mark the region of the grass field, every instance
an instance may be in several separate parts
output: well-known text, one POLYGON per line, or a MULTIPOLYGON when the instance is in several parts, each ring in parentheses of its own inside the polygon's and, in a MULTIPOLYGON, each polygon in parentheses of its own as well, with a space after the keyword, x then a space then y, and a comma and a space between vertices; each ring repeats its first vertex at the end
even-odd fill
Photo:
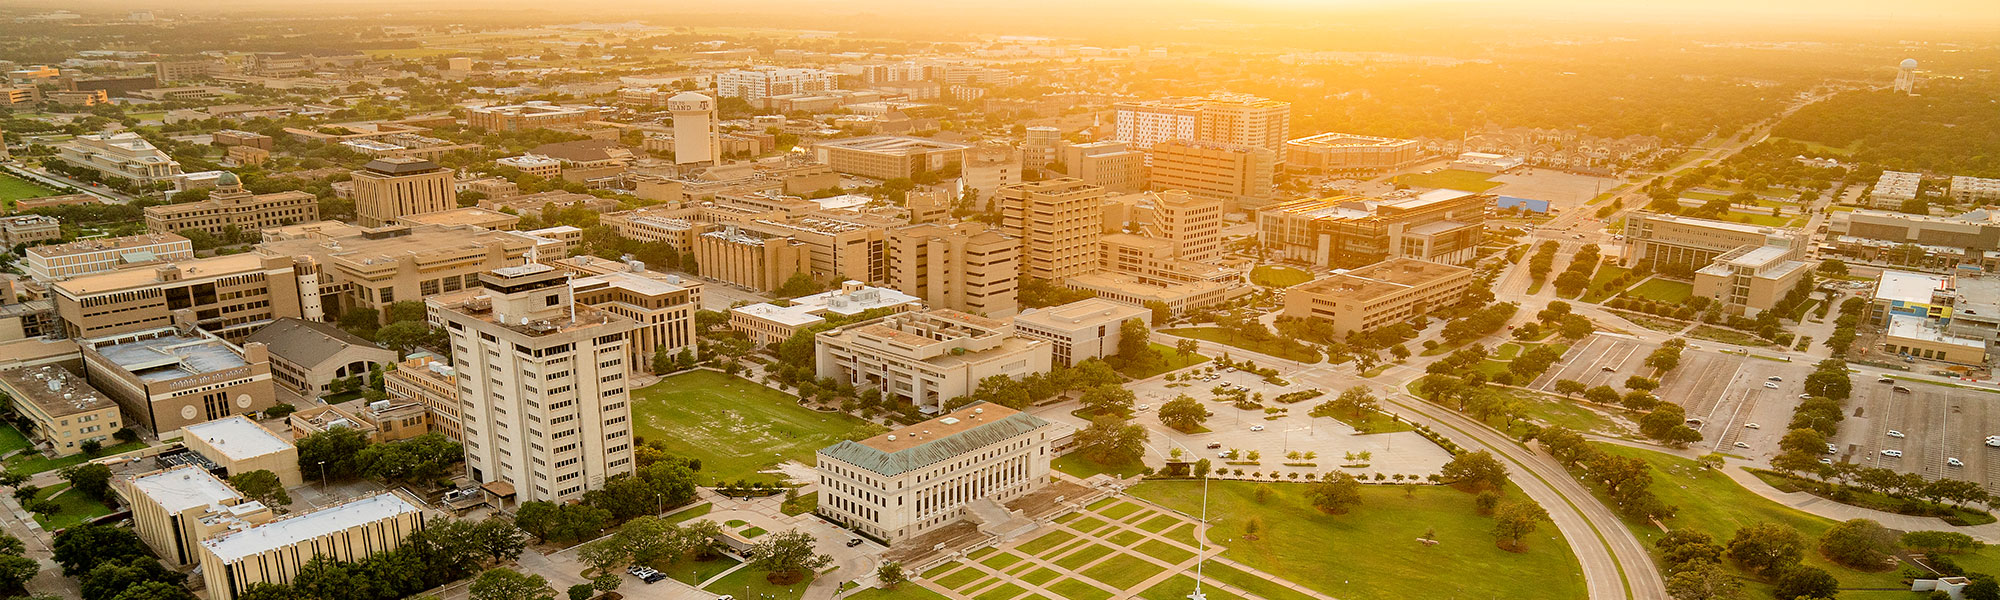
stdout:
POLYGON ((728 575, 703 589, 718 594, 729 594, 737 598, 773 600, 787 600, 801 598, 813 578, 809 576, 788 586, 779 586, 771 584, 766 580, 767 571, 751 568, 742 568, 728 575))
POLYGON ((657 562, 650 566, 671 578, 692 585, 697 585, 737 565, 739 561, 726 556, 718 556, 713 559, 704 561, 682 560, 669 563, 657 562))
POLYGON ((1152 343, 1150 348, 1159 351, 1164 360, 1161 365, 1151 369, 1127 368, 1119 372, 1125 376, 1138 380, 1146 379, 1160 374, 1185 368, 1209 361, 1210 357, 1197 353, 1182 357, 1174 347, 1157 343, 1152 343))
POLYGON ((818 412, 799 406, 793 396, 741 378, 712 371, 696 370, 664 378, 658 383, 633 392, 636 434, 648 441, 664 443, 670 453, 702 459, 702 483, 758 478, 760 470, 790 459, 810 463, 812 452, 837 442, 864 422, 843 414, 818 412))
POLYGON ((36 183, 6 174, 0 174, 0 203, 4 203, 10 210, 14 201, 23 199, 44 197, 56 195, 55 191, 36 183))
POLYGON ((1255 342, 1246 339, 1232 331, 1217 327, 1188 327, 1162 330, 1162 333, 1176 336, 1213 342, 1290 360, 1308 363, 1316 363, 1320 361, 1320 355, 1316 350, 1306 349, 1289 349, 1281 347, 1271 341, 1255 342))
POLYGON ((31 443, 25 436, 11 425, 0 424, 0 456, 19 450, 29 448, 31 443))
POLYGON ((1758 347, 1771 346, 1772 344, 1754 335, 1735 330, 1706 325, 1701 325, 1689 332, 1688 337, 1751 347, 1758 347))
POLYGON ((1311 273, 1291 267, 1276 265, 1265 265, 1254 268, 1251 274, 1252 281, 1258 285, 1274 287, 1288 287, 1311 281, 1313 277, 1311 273))
POLYGON ((892 590, 877 588, 864 589, 848 595, 844 598, 855 600, 948 600, 945 596, 915 583, 906 583, 892 590))
MULTIPOLYGON (((1362 486, 1363 505, 1344 515, 1326 515, 1311 508, 1303 497, 1304 484, 1256 484, 1245 482, 1210 482, 1208 514, 1219 515, 1209 533, 1212 542, 1224 546, 1227 557, 1343 600, 1385 600, 1409 598, 1506 598, 1579 599, 1587 596, 1576 557, 1552 526, 1544 524, 1535 531, 1525 553, 1512 553, 1497 548, 1491 533, 1492 521, 1475 513, 1474 496, 1446 487, 1419 486, 1409 498, 1400 487, 1362 486), (1245 521, 1254 518, 1263 521, 1264 533, 1256 541, 1240 539, 1245 521), (1254 488, 1265 486, 1275 492, 1264 503, 1254 501, 1254 488), (1416 541, 1429 530, 1440 544, 1430 547, 1416 541)), ((1180 511, 1200 511, 1201 483, 1185 481, 1154 481, 1135 486, 1129 493, 1180 511)), ((1173 599, 1149 594, 1143 597, 1158 600, 1173 599)), ((1510 497, 1523 498, 1517 490, 1510 497)))
POLYGON ((46 531, 55 531, 79 525, 90 519, 110 514, 112 510, 103 504, 80 493, 66 493, 70 484, 64 483, 42 489, 36 495, 36 500, 47 500, 52 499, 62 508, 57 513, 47 516, 36 514, 34 518, 46 531))
MULTIPOLYGON (((1599 450, 1615 455, 1640 458, 1648 463, 1654 482, 1651 489, 1662 503, 1679 508, 1677 515, 1666 522, 1667 527, 1695 529, 1708 534, 1720 544, 1728 541, 1737 529, 1764 521, 1786 525, 1803 533, 1812 544, 1835 522, 1795 510, 1764 498, 1740 486, 1721 472, 1703 470, 1694 461, 1653 451, 1608 444, 1596 444, 1599 450)), ((1897 571, 1862 572, 1837 565, 1808 550, 1805 564, 1825 569, 1839 579, 1842 588, 1871 588, 1904 587, 1897 571)), ((1648 549, 1663 534, 1659 527, 1628 519, 1625 523, 1648 549)), ((1768 586, 1752 585, 1746 587, 1743 597, 1768 597, 1768 586)))
POLYGON ((1648 299, 1669 304, 1679 304, 1684 302, 1693 294, 1692 285, 1688 283, 1655 277, 1644 282, 1626 291, 1625 294, 1639 298, 1648 299))
POLYGON ((1479 193, 1504 185, 1502 183, 1489 181, 1495 174, 1448 169, 1433 173, 1421 173, 1398 176, 1395 180, 1396 183, 1425 188, 1444 188, 1479 193))
POLYGON ((1618 278, 1629 273, 1631 269, 1608 264, 1600 266, 1592 278, 1582 297, 1582 302, 1599 303, 1619 292, 1623 288, 1607 290, 1603 287, 1618 278))
POLYGON ((1772 216, 1767 212, 1749 213, 1738 211, 1732 211, 1723 216, 1723 220, 1745 223, 1754 225, 1774 227, 1791 227, 1796 222, 1801 220, 1797 217, 1780 217, 1772 216))
MULTIPOLYGON (((27 452, 6 459, 4 464, 7 470, 23 474, 34 474, 79 464, 90 460, 94 456, 81 453, 59 458, 51 459, 35 452, 27 452)), ((102 448, 95 456, 100 457, 113 455, 148 447, 144 441, 136 441, 102 448)))

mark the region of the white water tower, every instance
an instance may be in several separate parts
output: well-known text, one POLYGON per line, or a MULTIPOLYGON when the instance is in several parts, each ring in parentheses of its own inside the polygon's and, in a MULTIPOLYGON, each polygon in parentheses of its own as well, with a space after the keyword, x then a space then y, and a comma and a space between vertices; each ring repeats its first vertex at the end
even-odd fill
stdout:
POLYGON ((1905 59, 1900 63, 1893 90, 1913 95, 1916 82, 1916 70, 1919 63, 1914 59, 1905 59))
POLYGON ((714 164, 720 161, 719 139, 716 103, 714 99, 706 95, 690 91, 674 95, 668 99, 667 106, 673 120, 675 165, 704 163, 714 164))

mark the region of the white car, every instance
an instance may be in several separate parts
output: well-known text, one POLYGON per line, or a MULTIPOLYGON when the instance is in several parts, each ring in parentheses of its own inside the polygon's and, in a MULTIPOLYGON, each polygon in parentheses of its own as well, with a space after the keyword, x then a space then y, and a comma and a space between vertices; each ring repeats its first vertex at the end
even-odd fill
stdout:
POLYGON ((1990 437, 1985 440, 1985 444, 1990 447, 2000 448, 2000 437, 1990 437))
POLYGON ((1769 389, 1778 389, 1779 386, 1775 383, 1766 381, 1762 386, 1769 389))
POLYGON ((1886 433, 1887 436, 1893 438, 1906 438, 1905 434, 1897 430, 1888 430, 1886 433))
POLYGON ((1837 454, 1838 452, 1836 445, 1828 442, 1826 449, 1826 454, 1837 454))
POLYGON ((1947 458, 1946 464, 1953 467, 1963 467, 1964 463, 1960 459, 1955 457, 1947 458))
POLYGON ((1903 453, 1899 450, 1890 450, 1886 449, 1881 451, 1882 456, 1899 458, 1903 456, 1903 453))
POLYGON ((1750 447, 1747 443, 1741 442, 1734 442, 1734 446, 1738 448, 1742 448, 1746 449, 1750 447))
POLYGON ((1249 430, 1255 432, 1260 432, 1264 430, 1264 426, 1260 425, 1253 425, 1249 430))
POLYGON ((1833 463, 1832 459, 1822 457, 1818 460, 1821 464, 1832 465, 1833 463))
POLYGON ((1759 429, 1762 427, 1756 423, 1747 423, 1743 426, 1748 429, 1759 429))
POLYGON ((1150 410, 1150 404, 1140 404, 1136 406, 1136 411, 1142 412, 1150 410))

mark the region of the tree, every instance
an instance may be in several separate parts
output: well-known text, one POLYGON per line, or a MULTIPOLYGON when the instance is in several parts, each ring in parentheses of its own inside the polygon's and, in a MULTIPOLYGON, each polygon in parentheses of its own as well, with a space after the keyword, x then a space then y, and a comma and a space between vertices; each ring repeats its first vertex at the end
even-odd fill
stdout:
POLYGON ((1319 480, 1310 485, 1305 495, 1314 508, 1329 514, 1343 514, 1361 503, 1360 484, 1354 477, 1346 473, 1334 473, 1332 477, 1319 480))
POLYGON ((1165 324, 1172 320, 1173 314, 1171 307, 1164 302, 1157 300, 1150 300, 1145 302, 1142 306, 1151 311, 1151 317, 1154 323, 1165 324))
POLYGON ((907 576, 900 562, 890 561, 882 564, 877 571, 877 578, 886 588, 893 589, 907 581, 907 576))
POLYGON ((1831 598, 1836 594, 1839 585, 1836 578, 1824 570, 1810 566, 1794 564, 1783 569, 1777 580, 1773 595, 1780 600, 1816 599, 1831 598))
POLYGON ((771 583, 785 585, 798 581, 807 573, 832 563, 832 557, 816 553, 814 546, 814 538, 808 533, 795 530, 767 535, 764 540, 752 546, 748 551, 752 567, 769 572, 767 578, 771 583))
POLYGON ((1161 406, 1158 413, 1158 417, 1162 424, 1184 432, 1191 432, 1201 427, 1210 415, 1209 411, 1196 400, 1185 393, 1161 406))
POLYGON ((1819 542, 1819 551, 1829 559, 1840 564, 1857 568, 1877 568, 1896 549, 1897 535, 1875 521, 1867 519, 1853 519, 1835 525, 1824 533, 1819 542))
POLYGON ((1801 559, 1806 543, 1805 538, 1797 531, 1789 526, 1768 522, 1759 522, 1738 530, 1726 546, 1725 554, 1751 572, 1766 576, 1777 574, 1785 568, 1795 564, 1801 559))
POLYGON ((1984 544, 1964 533, 1940 531, 1915 531, 1904 534, 1900 541, 1904 547, 1927 554, 1959 553, 1983 548, 1984 544))
POLYGON ((1199 353, 1199 340, 1187 339, 1183 338, 1176 341, 1175 346, 1177 355, 1184 361, 1199 353))
POLYGON ((470 584, 468 591, 472 600, 556 600, 557 594, 542 576, 525 574, 506 568, 495 568, 484 572, 470 584))
POLYGON ((384 347, 406 354, 424 345, 433 336, 433 330, 423 321, 403 321, 389 324, 376 331, 375 340, 384 347))
POLYGON ((301 472, 308 476, 322 471, 323 462, 325 477, 346 479, 359 474, 357 456, 370 444, 363 433, 354 428, 331 428, 297 440, 298 459, 301 472))
POLYGON ((1620 396, 1615 389, 1607 385, 1599 385, 1586 390, 1583 394, 1586 400, 1601 404, 1616 404, 1620 401, 1620 396))
POLYGON ((503 517, 496 516, 480 521, 470 531, 470 541, 474 549, 485 554, 496 562, 510 561, 519 557, 526 545, 526 533, 513 522, 503 517))
POLYGON ((1130 415, 1136 402, 1136 395, 1131 391, 1118 384, 1103 384, 1089 389, 1080 397, 1079 402, 1081 406, 1097 415, 1130 415))
POLYGON ((1989 576, 1974 579, 1963 591, 1963 597, 1967 600, 2000 600, 2000 583, 1989 576))
POLYGON ((148 581, 119 591, 117 595, 110 598, 110 600, 194 600, 195 596, 179 583, 171 583, 159 581, 148 581))
POLYGON ((1494 510, 1495 528, 1493 532, 1499 546, 1503 549, 1514 552, 1525 551, 1525 538, 1536 529, 1538 523, 1549 519, 1548 513, 1538 505, 1530 501, 1509 501, 1501 504, 1494 510))
POLYGON ((387 308, 387 320, 390 324, 406 322, 424 323, 428 321, 427 307, 423 301, 413 300, 404 300, 391 303, 387 308))
POLYGON ((591 583, 581 583, 570 586, 567 590, 566 594, 569 600, 589 600, 595 595, 596 591, 591 583))
POLYGON ((108 466, 94 463, 86 463, 65 468, 60 471, 60 476, 71 484, 71 490, 101 501, 106 499, 110 491, 110 480, 113 474, 108 466))
POLYGON ((1737 598, 1742 584, 1725 569, 1714 562, 1701 562, 1674 573, 1668 577, 1665 584, 1667 594, 1676 600, 1727 600, 1737 598))
POLYGON ((34 578, 40 572, 40 564, 35 560, 16 554, 0 555, 0 590, 22 590, 27 582, 34 578))
POLYGON ((1486 450, 1461 453, 1443 466, 1440 475, 1446 482, 1463 483, 1475 491, 1490 489, 1496 490, 1503 489, 1507 482, 1507 469, 1486 450))
POLYGON ((1568 379, 1559 379, 1554 384, 1554 388, 1556 392, 1567 397, 1583 393, 1588 389, 1587 385, 1579 381, 1568 379))
POLYGON ((601 508, 579 504, 560 504, 540 501, 523 503, 516 510, 515 522, 520 529, 539 538, 557 543, 572 542, 589 538, 601 532, 612 520, 611 513, 601 508))
POLYGON ((53 546, 53 560, 64 568, 64 574, 74 577, 86 573, 99 563, 137 556, 145 556, 147 551, 142 541, 130 530, 110 525, 95 524, 78 526, 63 530, 55 536, 53 546))
POLYGON ((1211 461, 1207 458, 1202 458, 1197 460, 1193 466, 1192 472, 1192 476, 1196 478, 1205 478, 1210 472, 1212 468, 1211 461))
POLYGON ((148 556, 129 556, 122 559, 104 562, 94 567, 80 579, 81 596, 86 600, 109 600, 119 596, 128 589, 151 582, 159 582, 178 585, 185 581, 185 575, 167 568, 158 561, 148 556))
POLYGON ((276 474, 268 470, 259 469, 233 475, 228 478, 229 483, 246 497, 272 507, 289 505, 292 501, 276 474))
POLYGON ((360 335, 365 338, 371 337, 380 326, 380 313, 376 309, 365 307, 352 307, 342 312, 337 321, 341 329, 360 335))
POLYGON ((1125 464, 1137 461, 1143 454, 1148 432, 1143 425, 1127 424, 1112 416, 1099 416, 1088 426, 1075 435, 1076 444, 1085 457, 1100 464, 1112 465, 1125 464))
POLYGON ((620 539, 614 537, 596 540, 578 547, 577 559, 598 573, 609 573, 630 560, 630 553, 620 539))
POLYGON ((389 482, 419 483, 433 481, 445 475, 451 465, 463 459, 463 446, 437 433, 430 433, 404 440, 366 446, 352 459, 361 475, 389 482))

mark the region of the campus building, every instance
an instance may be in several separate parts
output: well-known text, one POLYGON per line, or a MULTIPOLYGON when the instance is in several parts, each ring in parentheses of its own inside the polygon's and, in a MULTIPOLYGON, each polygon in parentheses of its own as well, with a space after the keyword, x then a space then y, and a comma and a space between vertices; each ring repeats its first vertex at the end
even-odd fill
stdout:
MULTIPOLYGON (((685 279, 677 275, 647 271, 642 263, 627 265, 627 269, 594 274, 571 266, 576 261, 561 261, 555 265, 572 271, 585 271, 570 282, 576 303, 595 307, 640 325, 630 335, 628 346, 629 360, 636 370, 652 371, 652 360, 658 351, 671 355, 696 347, 695 314, 700 308, 703 285, 700 281, 685 279)), ((601 264, 609 262, 599 259, 590 263, 601 264)))
POLYGON ((1953 176, 1946 191, 1947 196, 1957 203, 1979 205, 2000 202, 2000 179, 1963 176, 1953 176))
POLYGON ((1104 205, 1104 226, 1107 233, 1130 231, 1150 237, 1166 240, 1173 245, 1172 256, 1176 259, 1201 262, 1211 261, 1221 256, 1225 206, 1220 200, 1199 196, 1182 191, 1131 193, 1107 198, 1104 205))
POLYGON ((1276 154, 1266 148, 1184 140, 1169 140, 1152 145, 1147 181, 1148 187, 1153 190, 1181 190, 1198 195, 1222 200, 1237 208, 1254 209, 1270 203, 1275 193, 1276 154))
POLYGON ((271 471, 285 488, 303 486, 304 476, 298 463, 298 451, 292 443, 244 416, 238 415, 186 426, 181 441, 187 449, 205 458, 218 467, 225 477, 260 470, 271 471))
POLYGON ((1920 191, 1922 178, 1920 174, 1884 170, 1870 192, 1870 207, 1894 210, 1901 207, 1903 203, 1916 198, 1920 191))
POLYGON ((1032 491, 1049 482, 1054 425, 1038 417, 998 405, 977 402, 946 414, 861 441, 845 441, 817 451, 815 468, 822 497, 815 512, 822 516, 893 544, 965 517, 969 508, 982 514, 1007 514, 1001 503, 1032 491))
POLYGON ((67 164, 93 170, 106 177, 128 180, 136 184, 148 184, 173 181, 183 173, 180 163, 135 133, 122 132, 114 134, 85 134, 56 145, 57 158, 67 164))
MULTIPOLYGON (((1788 261, 1803 258, 1803 246, 1791 230, 1718 220, 1703 219, 1643 211, 1634 211, 1628 215, 1623 232, 1625 245, 1624 262, 1627 267, 1644 264, 1656 272, 1688 275, 1707 267, 1715 262, 1717 258, 1741 248, 1771 247, 1781 249, 1777 255, 1788 261)), ((1759 256, 1772 255, 1767 252, 1759 256)))
POLYGON ((1021 377, 1050 370, 1052 355, 1048 342, 1017 336, 1012 323, 938 308, 930 311, 903 313, 819 333, 816 339, 816 376, 853 384, 857 389, 876 388, 891 402, 910 403, 929 415, 941 411, 949 400, 974 392, 980 380, 995 375, 1021 377))
POLYGON ((1829 247, 1821 251, 1865 262, 1892 262, 1949 267, 1961 265, 1975 265, 1987 271, 2000 271, 2000 211, 1980 208, 1962 214, 1951 216, 1916 215, 1892 211, 1864 209, 1831 213, 1827 223, 1829 247))
POLYGON ((307 400, 315 399, 330 392, 333 380, 353 378, 365 385, 373 378, 376 370, 397 363, 397 353, 342 330, 333 324, 287 317, 281 318, 250 335, 246 342, 265 344, 271 360, 273 378, 279 386, 307 400))
POLYGON ((757 67, 749 69, 738 69, 722 72, 715 76, 717 95, 724 98, 741 98, 752 105, 761 107, 769 97, 834 90, 836 77, 833 73, 816 69, 797 68, 757 67))
POLYGON ((907 136, 883 135, 825 141, 815 144, 814 151, 819 161, 829 166, 836 172, 883 180, 902 178, 907 179, 924 172, 938 173, 962 164, 969 145, 907 136))
POLYGON ((352 172, 353 198, 357 222, 364 227, 377 227, 390 224, 400 217, 458 209, 455 172, 424 159, 407 157, 388 157, 371 160, 363 168, 352 172))
POLYGON ((1493 197, 1441 190, 1395 199, 1377 199, 1352 196, 1299 200, 1271 205, 1257 212, 1258 240, 1281 258, 1334 268, 1353 268, 1393 258, 1408 258, 1455 265, 1469 264, 1476 256, 1477 246, 1482 240, 1486 209, 1493 197))
POLYGON ((762 291, 775 290, 795 274, 811 272, 811 255, 804 243, 787 236, 775 235, 741 227, 732 224, 694 236, 692 249, 703 276, 762 291))
POLYGON ((1113 105, 1115 139, 1132 143, 1140 150, 1152 150, 1157 144, 1171 140, 1182 140, 1261 148, 1270 151, 1275 161, 1284 161, 1285 145, 1290 136, 1291 103, 1242 94, 1215 94, 1204 98, 1172 98, 1149 101, 1123 102, 1113 105))
POLYGON ((148 231, 152 233, 178 233, 194 230, 226 241, 231 236, 252 236, 264 229, 319 220, 319 203, 312 193, 293 190, 264 194, 254 194, 243 189, 237 176, 227 171, 217 175, 215 188, 207 199, 190 203, 147 206, 143 211, 148 231))
POLYGON ((1106 194, 1104 190, 1073 178, 1059 178, 1006 186, 1000 190, 998 203, 1002 217, 1001 228, 1009 235, 1021 241, 1020 268, 1021 275, 1053 282, 1096 270, 1103 228, 1102 201, 1106 194))
POLYGON ((1318 173, 1371 173, 1399 169, 1418 163, 1423 157, 1421 142, 1413 140, 1366 136, 1334 132, 1326 132, 1288 141, 1285 145, 1285 168, 1295 171, 1318 173))
POLYGON ((267 350, 262 344, 250 343, 240 348, 199 331, 184 332, 171 327, 78 340, 89 384, 117 402, 125 411, 127 421, 161 435, 192 425, 264 410, 276 404, 267 350))
POLYGON ((343 561, 357 561, 372 554, 398 548, 409 535, 423 529, 424 518, 416 503, 399 492, 384 492, 270 520, 253 526, 230 529, 200 542, 200 563, 210 600, 234 600, 252 585, 262 583, 287 584, 311 560, 322 555, 343 561))
POLYGON ((889 256, 887 286, 920 299, 930 306, 998 318, 1016 314, 1021 242, 984 224, 964 222, 948 224, 937 223, 912 225, 889 229, 886 238, 889 256))
POLYGON ((413 356, 385 375, 385 391, 393 401, 413 401, 424 407, 427 419, 427 429, 459 442, 463 442, 462 415, 455 369, 437 356, 413 356))
POLYGON ((1801 281, 1810 282, 1813 266, 1801 260, 1796 249, 1773 246, 1745 246, 1716 257, 1709 265, 1696 271, 1693 283, 1693 294, 1714 299, 1727 313, 1751 317, 1775 307, 1801 281))
POLYGON ((1347 271, 1291 288, 1287 292, 1283 315, 1290 318, 1319 319, 1330 322, 1338 336, 1405 321, 1459 301, 1476 278, 1473 269, 1407 258, 1392 258, 1379 263, 1347 271))
POLYGON ((745 333, 754 344, 761 346, 782 342, 791 338, 798 330, 825 322, 828 315, 852 317, 874 310, 902 312, 922 307, 918 298, 895 290, 868 286, 860 281, 849 280, 842 283, 840 289, 793 299, 783 306, 767 303, 751 304, 730 309, 730 328, 745 333))
POLYGON ((45 283, 83 275, 161 262, 174 262, 192 259, 194 255, 191 242, 182 236, 170 233, 161 233, 109 238, 84 239, 62 244, 28 247, 23 263, 30 278, 45 283))
POLYGON ((523 131, 537 129, 579 128, 600 118, 600 109, 594 106, 564 107, 541 101, 534 101, 519 105, 507 105, 472 108, 467 110, 466 119, 468 127, 501 131, 523 131))
POLYGON ((202 330, 236 342, 272 321, 284 317, 320 319, 316 268, 310 262, 289 256, 268 256, 246 253, 160 264, 150 268, 135 268, 79 275, 48 286, 66 336, 73 338, 90 338, 172 327, 184 319, 202 330))
POLYGON ((1988 345, 1986 340, 1955 335, 1946 331, 1945 327, 1926 318, 1899 314, 1891 316, 1885 330, 1882 346, 1883 351, 1901 356, 1984 368, 1987 363, 1988 345))
POLYGON ((1146 153, 1133 149, 1128 142, 1108 140, 1086 143, 1065 145, 1061 149, 1062 162, 1065 166, 1067 175, 1112 192, 1125 193, 1145 190, 1147 183, 1146 153))
MULTIPOLYGON (((1920 341, 1929 340, 1933 345, 1902 343, 1906 347, 1930 349, 1932 354, 1963 357, 1963 350, 1954 349, 1965 340, 1977 341, 1988 348, 2000 343, 2000 278, 1993 277, 1976 268, 1957 268, 1943 275, 1883 269, 1871 295, 1870 321, 1894 331, 1897 319, 1908 317, 1922 320, 1929 329, 1919 329, 1906 324, 1900 330, 1906 339, 1920 341)), ((1928 358, 1923 352, 1898 352, 1928 358)))
POLYGON ((17 215, 15 216, 0 217, 0 242, 10 247, 52 240, 62 239, 61 222, 56 217, 39 215, 17 215))
POLYGON ((134 533, 163 560, 173 567, 186 567, 200 562, 200 541, 237 524, 252 525, 269 520, 273 515, 271 509, 259 502, 247 499, 227 483, 195 464, 184 464, 170 468, 141 474, 114 486, 131 509, 134 533))
POLYGON ((117 404, 87 384, 84 379, 59 366, 41 365, 0 370, 0 391, 12 399, 12 407, 32 425, 25 433, 34 443, 33 449, 61 457, 83 452, 82 443, 94 440, 104 446, 114 445, 111 435, 123 426, 117 404))
POLYGON ((1128 320, 1137 319, 1151 326, 1152 310, 1097 298, 1090 298, 1072 303, 1027 311, 1014 317, 1015 331, 1023 337, 1046 340, 1051 344, 1054 364, 1068 367, 1087 359, 1116 355, 1121 338, 1121 325, 1128 320))
POLYGON ((586 490, 600 488, 609 476, 633 473, 632 430, 627 374, 631 370, 627 337, 641 325, 601 309, 574 301, 568 274, 547 265, 533 263, 481 273, 476 292, 429 301, 451 338, 456 372, 483 376, 459 378, 460 417, 469 475, 500 497, 515 496, 521 502, 574 500, 586 490))
POLYGON ((1176 315, 1222 303, 1249 293, 1252 288, 1232 283, 1199 279, 1180 281, 1150 277, 1144 274, 1119 271, 1102 270, 1070 277, 1061 282, 1068 289, 1089 291, 1099 298, 1137 307, 1148 308, 1157 304, 1167 306, 1170 312, 1176 315))
POLYGON ((256 253, 271 256, 298 256, 312 261, 318 269, 314 295, 330 315, 358 308, 373 309, 386 324, 390 306, 399 301, 416 301, 475 287, 481 272, 525 263, 536 240, 510 232, 491 231, 471 226, 390 226, 370 229, 330 228, 291 239, 268 241, 258 246, 256 253))

